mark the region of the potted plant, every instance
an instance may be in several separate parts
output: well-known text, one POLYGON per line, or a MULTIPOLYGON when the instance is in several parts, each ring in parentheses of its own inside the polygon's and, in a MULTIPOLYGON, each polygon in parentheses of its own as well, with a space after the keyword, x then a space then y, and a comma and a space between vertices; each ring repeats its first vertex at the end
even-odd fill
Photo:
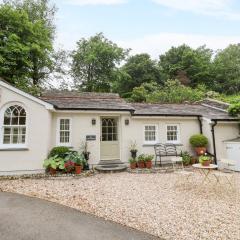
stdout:
POLYGON ((82 149, 82 153, 85 159, 84 168, 85 170, 89 170, 89 166, 88 162, 90 154, 89 150, 88 149, 88 143, 89 142, 86 141, 82 142, 81 149, 82 149))
POLYGON ((206 147, 208 143, 208 141, 207 137, 201 134, 197 134, 192 136, 191 135, 190 141, 189 139, 191 145, 194 147, 196 152, 198 156, 205 154, 206 152, 206 147))
POLYGON ((72 173, 74 170, 75 169, 75 165, 73 161, 69 160, 67 161, 66 161, 64 165, 66 173, 67 172, 68 173, 72 173))
POLYGON ((132 169, 136 169, 137 165, 137 162, 135 158, 130 158, 129 161, 131 170, 132 169))
POLYGON ((206 154, 199 157, 199 162, 204 166, 209 166, 211 163, 211 156, 209 156, 206 154))
POLYGON ((186 150, 185 152, 181 152, 180 156, 182 157, 183 164, 186 166, 190 164, 191 162, 192 157, 191 156, 186 150))
POLYGON ((137 164, 138 168, 145 168, 145 156, 146 155, 142 154, 138 156, 137 164))
POLYGON ((137 147, 136 141, 133 141, 130 146, 131 157, 134 159, 136 159, 137 155, 137 151, 139 151, 135 148, 137 147))
POLYGON ((145 155, 145 160, 144 158, 145 163, 145 167, 149 169, 152 168, 152 161, 154 157, 154 155, 145 155))
POLYGON ((191 158, 190 162, 193 166, 193 164, 197 163, 197 157, 195 156, 191 156, 191 158))
POLYGON ((73 153, 69 153, 69 154, 66 158, 66 160, 71 161, 73 164, 73 170, 75 170, 75 174, 80 174, 82 169, 85 162, 85 158, 84 158, 83 154, 79 154, 78 152, 71 152, 73 153))
POLYGON ((63 170, 65 168, 64 164, 64 160, 56 155, 57 156, 54 156, 44 160, 43 166, 48 170, 49 170, 49 171, 51 175, 55 175, 58 168, 59 169, 63 170))

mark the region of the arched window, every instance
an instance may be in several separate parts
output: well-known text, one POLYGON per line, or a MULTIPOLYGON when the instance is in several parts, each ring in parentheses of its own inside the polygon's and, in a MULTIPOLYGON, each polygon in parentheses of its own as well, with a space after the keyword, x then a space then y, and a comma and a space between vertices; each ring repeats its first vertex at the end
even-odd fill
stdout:
POLYGON ((26 140, 26 112, 24 108, 18 105, 14 105, 9 107, 8 107, 4 113, 3 126, 3 135, 2 142, 3 144, 18 145, 25 144, 26 140))

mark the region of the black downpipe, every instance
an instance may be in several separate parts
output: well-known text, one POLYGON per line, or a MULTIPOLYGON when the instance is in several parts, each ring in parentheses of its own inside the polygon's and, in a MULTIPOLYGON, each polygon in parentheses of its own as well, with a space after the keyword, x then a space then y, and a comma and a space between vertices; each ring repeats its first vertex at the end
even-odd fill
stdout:
POLYGON ((215 120, 211 127, 212 137, 213 143, 214 157, 214 161, 216 165, 217 163, 217 158, 216 149, 215 134, 215 126, 217 125, 217 121, 215 120))
POLYGON ((201 117, 199 115, 198 117, 199 125, 200 129, 200 133, 203 134, 203 130, 201 117))

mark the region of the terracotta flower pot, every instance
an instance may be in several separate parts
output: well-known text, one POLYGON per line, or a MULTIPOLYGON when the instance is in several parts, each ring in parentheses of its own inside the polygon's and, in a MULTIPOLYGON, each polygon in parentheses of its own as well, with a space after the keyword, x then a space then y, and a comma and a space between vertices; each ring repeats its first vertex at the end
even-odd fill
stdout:
POLYGON ((80 165, 75 165, 75 174, 81 174, 82 166, 80 165))
POLYGON ((145 168, 145 164, 144 161, 140 161, 137 163, 138 167, 139 168, 145 168))
POLYGON ((202 164, 201 162, 202 166, 209 166, 211 164, 211 160, 207 161, 203 161, 202 164))
POLYGON ((56 175, 56 169, 50 167, 49 170, 49 171, 51 175, 56 175))
POLYGON ((152 167, 152 161, 151 160, 146 162, 145 163, 146 168, 151 169, 152 167))
POLYGON ((136 169, 137 165, 135 161, 134 163, 130 163, 130 168, 132 169, 136 169))
POLYGON ((203 155, 206 153, 206 147, 196 147, 195 149, 196 153, 198 156, 203 155))
POLYGON ((191 157, 191 164, 195 164, 197 161, 196 157, 191 157))

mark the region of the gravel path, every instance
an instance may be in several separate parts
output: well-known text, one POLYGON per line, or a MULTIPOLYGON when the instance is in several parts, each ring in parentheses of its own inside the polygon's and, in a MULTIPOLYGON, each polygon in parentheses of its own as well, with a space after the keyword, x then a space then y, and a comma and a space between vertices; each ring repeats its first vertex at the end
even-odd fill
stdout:
MULTIPOLYGON (((0 190, 19 193, 30 196, 34 196, 63 204, 80 210, 89 213, 138 229, 165 239, 190 240, 240 240, 240 202, 239 191, 234 191, 226 187, 216 186, 214 181, 206 185, 199 184, 201 178, 196 172, 191 183, 187 183, 180 174, 173 173, 165 174, 142 174, 120 173, 117 174, 100 174, 90 177, 75 179, 71 178, 65 179, 43 180, 45 179, 8 180, 0 181, 0 190)), ((238 174, 237 181, 240 181, 238 174)))

